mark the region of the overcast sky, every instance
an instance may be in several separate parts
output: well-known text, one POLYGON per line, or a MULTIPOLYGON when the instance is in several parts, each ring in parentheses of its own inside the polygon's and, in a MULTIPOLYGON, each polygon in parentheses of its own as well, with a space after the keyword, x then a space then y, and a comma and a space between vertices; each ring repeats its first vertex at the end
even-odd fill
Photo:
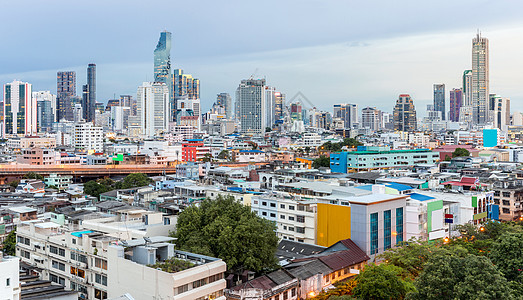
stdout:
POLYGON ((331 111, 334 103, 358 103, 362 109, 369 104, 390 112, 399 93, 410 93, 421 116, 427 105, 432 102, 432 83, 445 83, 448 90, 461 87, 462 71, 471 67, 471 42, 478 28, 490 41, 490 91, 511 98, 512 111, 523 111, 523 58, 523 2, 470 0, 464 1, 308 1, 304 0, 288 1, 147 1, 113 0, 107 1, 36 0, 32 1, 2 1, 2 18, 0 52, 0 82, 5 83, 17 79, 33 83, 33 90, 49 90, 56 93, 56 70, 73 70, 77 71, 77 92, 85 84, 87 63, 97 63, 97 101, 104 102, 121 94, 135 94, 141 82, 153 79, 153 52, 161 30, 171 31, 173 36, 172 65, 200 79, 202 107, 207 110, 221 91, 233 95, 238 83, 255 72, 256 77, 265 77, 268 83, 291 97, 300 91, 318 108, 331 111))

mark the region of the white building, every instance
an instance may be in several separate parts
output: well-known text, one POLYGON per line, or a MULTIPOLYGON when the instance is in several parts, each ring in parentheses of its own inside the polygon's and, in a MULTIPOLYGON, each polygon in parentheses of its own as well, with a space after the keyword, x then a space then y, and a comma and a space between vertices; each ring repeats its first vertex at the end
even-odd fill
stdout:
POLYGON ((131 110, 130 107, 118 106, 112 106, 111 109, 111 114, 109 124, 109 126, 113 132, 122 133, 127 131, 128 123, 128 119, 131 114, 131 110))
POLYGON ((382 122, 382 112, 378 109, 374 107, 367 107, 362 109, 362 113, 361 124, 362 128, 367 128, 374 132, 379 130, 383 127, 382 122))
POLYGON ((489 40, 478 33, 472 42, 472 77, 471 81, 472 93, 471 98, 473 110, 473 124, 485 124, 488 120, 489 81, 489 40))
POLYGON ((73 146, 77 149, 81 149, 87 152, 93 151, 98 152, 103 152, 104 140, 103 131, 102 127, 95 127, 92 123, 78 123, 74 125, 73 146))
POLYGON ((32 98, 32 86, 30 83, 18 81, 14 81, 4 85, 3 112, 3 136, 10 135, 36 135, 38 131, 37 124, 37 105, 36 98, 32 98))
POLYGON ((2 252, 0 252, 0 299, 4 300, 19 300, 20 296, 19 271, 19 257, 11 257, 7 256, 3 257, 2 252))
POLYGON ((152 137, 167 131, 168 129, 170 111, 169 104, 169 89, 167 85, 163 83, 158 83, 144 82, 143 85, 138 88, 137 95, 137 115, 133 116, 134 122, 129 121, 135 126, 138 125, 138 134, 147 137, 152 137))
POLYGON ((490 94, 489 105, 489 114, 491 117, 494 127, 499 129, 505 131, 507 127, 511 123, 510 112, 510 99, 505 97, 500 96, 495 94, 490 94))

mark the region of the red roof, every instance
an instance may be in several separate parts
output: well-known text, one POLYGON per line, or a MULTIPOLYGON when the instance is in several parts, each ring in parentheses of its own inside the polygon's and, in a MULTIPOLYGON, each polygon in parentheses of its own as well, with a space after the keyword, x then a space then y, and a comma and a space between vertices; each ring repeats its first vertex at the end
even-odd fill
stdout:
POLYGON ((486 186, 486 184, 476 183, 476 180, 478 179, 471 177, 463 177, 459 180, 461 181, 451 181, 443 182, 442 185, 462 186, 467 186, 472 187, 476 185, 485 186, 486 186))

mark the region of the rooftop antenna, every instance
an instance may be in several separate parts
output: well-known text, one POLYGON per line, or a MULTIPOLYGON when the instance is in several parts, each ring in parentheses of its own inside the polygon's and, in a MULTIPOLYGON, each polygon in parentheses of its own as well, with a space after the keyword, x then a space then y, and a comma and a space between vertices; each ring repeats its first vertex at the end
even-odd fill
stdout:
POLYGON ((254 72, 251 74, 249 79, 251 80, 254 79, 255 76, 258 71, 258 68, 256 68, 254 72))

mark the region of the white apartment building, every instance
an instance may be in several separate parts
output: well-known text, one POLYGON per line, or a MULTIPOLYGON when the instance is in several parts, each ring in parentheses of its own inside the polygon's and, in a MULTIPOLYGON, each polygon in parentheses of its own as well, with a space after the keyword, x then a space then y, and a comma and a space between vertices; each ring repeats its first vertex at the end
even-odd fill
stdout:
POLYGON ((266 95, 265 90, 266 84, 265 79, 249 79, 247 80, 242 80, 236 92, 236 101, 239 105, 238 106, 239 110, 237 118, 240 120, 241 126, 241 133, 246 134, 259 135, 264 134, 267 123, 266 95))
POLYGON ((321 137, 318 133, 310 132, 306 132, 302 134, 300 144, 298 144, 302 147, 307 147, 307 146, 312 148, 320 146, 322 143, 321 137))
POLYGON ((3 257, 2 252, 0 252, 0 299, 5 300, 20 300, 20 295, 19 270, 19 258, 7 256, 3 257))
POLYGON ((85 122, 87 123, 78 123, 74 125, 73 145, 76 149, 80 149, 86 152, 93 152, 91 151, 99 152, 103 152, 104 138, 103 132, 103 128, 95 126, 91 123, 85 122))
POLYGON ((11 136, 22 135, 31 136, 37 134, 38 130, 37 125, 37 105, 36 98, 32 98, 32 86, 30 83, 18 81, 11 82, 4 85, 3 100, 3 136, 9 135, 11 136))
POLYGON ((163 83, 157 83, 145 82, 138 88, 137 95, 137 115, 129 118, 129 127, 135 127, 135 129, 130 132, 147 137, 151 137, 167 131, 168 129, 170 111, 169 104, 169 89, 167 85, 163 83))
POLYGON ((11 149, 15 149, 31 148, 35 147, 40 148, 56 148, 56 142, 55 138, 49 137, 17 137, 15 138, 11 138, 7 140, 7 147, 11 149))
POLYGON ((416 132, 414 133, 409 133, 408 138, 408 143, 415 146, 419 148, 429 148, 430 136, 425 134, 421 132, 416 132))

